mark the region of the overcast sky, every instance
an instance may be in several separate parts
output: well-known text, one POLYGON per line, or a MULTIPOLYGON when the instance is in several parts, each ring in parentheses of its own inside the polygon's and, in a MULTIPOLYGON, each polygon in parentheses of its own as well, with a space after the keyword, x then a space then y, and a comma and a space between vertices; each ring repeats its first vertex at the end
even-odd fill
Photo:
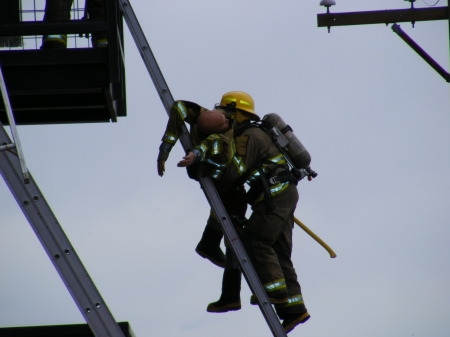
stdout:
MULTIPOLYGON (((311 320, 291 332, 290 336, 321 337, 450 337, 450 243, 450 170, 450 114, 449 85, 386 25, 334 27, 330 32, 317 26, 317 14, 325 11, 318 1, 194 0, 133 0, 132 5, 175 99, 187 99, 211 109, 226 91, 241 90, 252 94, 258 114, 280 113, 312 155, 312 167, 320 175, 314 180, 299 183, 300 200, 295 215, 334 249, 338 257, 334 259, 298 227, 294 229, 293 258, 311 320)), ((28 167, 117 321, 129 321, 136 337, 224 337, 235 336, 258 337, 272 335, 258 307, 249 305, 250 290, 243 280, 242 310, 223 314, 206 313, 206 305, 220 297, 222 271, 194 253, 210 210, 198 184, 175 166, 184 153, 178 143, 169 159, 165 177, 156 174, 156 156, 168 117, 131 37, 126 28, 125 52, 128 115, 116 123, 87 125, 22 126, 18 128, 28 167)), ((1 327, 85 323, 81 314, 2 179, 0 183, 0 323, 1 327)), ((400 23, 402 28, 445 69, 449 69, 449 27, 447 21, 400 23)), ((399 0, 338 0, 332 12, 345 12, 409 8, 409 3, 399 0)), ((416 7, 427 7, 425 1, 416 1, 416 7)), ((437 6, 446 6, 448 2, 440 0, 437 6)))

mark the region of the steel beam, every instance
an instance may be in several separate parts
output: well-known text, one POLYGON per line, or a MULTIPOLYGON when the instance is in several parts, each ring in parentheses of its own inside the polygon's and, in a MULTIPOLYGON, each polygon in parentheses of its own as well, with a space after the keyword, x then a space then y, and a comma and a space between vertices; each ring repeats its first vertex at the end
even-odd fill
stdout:
POLYGON ((449 8, 448 7, 419 8, 391 10, 354 12, 332 13, 318 14, 317 17, 318 27, 344 26, 347 25, 375 24, 385 24, 403 22, 413 22, 439 20, 449 20, 449 8))
POLYGON ((444 69, 426 52, 412 39, 403 31, 399 25, 395 24, 392 26, 392 30, 426 61, 429 65, 439 73, 446 81, 446 82, 450 82, 450 74, 444 69))
POLYGON ((40 35, 53 33, 76 34, 97 32, 108 31, 108 25, 107 21, 92 21, 74 20, 72 21, 56 23, 40 22, 23 22, 15 24, 4 24, 0 25, 0 36, 17 36, 40 35))

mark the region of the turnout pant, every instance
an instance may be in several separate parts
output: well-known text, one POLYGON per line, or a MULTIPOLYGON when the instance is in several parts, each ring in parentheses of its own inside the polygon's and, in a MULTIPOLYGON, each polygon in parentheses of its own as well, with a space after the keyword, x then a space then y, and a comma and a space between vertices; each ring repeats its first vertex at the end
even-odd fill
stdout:
POLYGON ((273 201, 274 209, 270 210, 266 208, 264 201, 261 201, 253 207, 253 212, 244 229, 242 240, 253 265, 259 277, 261 282, 268 293, 274 292, 285 293, 289 298, 289 303, 285 305, 276 306, 277 311, 281 317, 285 313, 296 313, 304 310, 304 305, 300 285, 298 281, 296 272, 291 259, 292 243, 293 218, 298 198, 298 192, 295 185, 291 185, 279 195, 273 197, 273 201))

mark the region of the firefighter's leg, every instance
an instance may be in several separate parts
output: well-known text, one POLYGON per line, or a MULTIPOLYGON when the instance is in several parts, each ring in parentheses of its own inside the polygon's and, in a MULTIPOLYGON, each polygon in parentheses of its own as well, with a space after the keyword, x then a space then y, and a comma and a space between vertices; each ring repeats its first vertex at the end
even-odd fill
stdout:
POLYGON ((237 310, 241 309, 240 293, 241 287, 241 271, 235 258, 232 253, 231 249, 227 248, 227 263, 224 270, 222 284, 222 292, 220 297, 218 301, 209 304, 207 308, 207 312, 220 313, 237 310))
POLYGON ((47 0, 46 2, 44 20, 46 22, 57 22, 66 21, 70 20, 70 11, 73 1, 74 0, 47 0))
POLYGON ((221 248, 220 245, 223 235, 220 225, 211 213, 206 225, 202 236, 195 250, 200 256, 209 260, 214 264, 220 267, 224 268, 226 261, 226 257, 221 248))
MULTIPOLYGON (((46 3, 44 19, 45 22, 55 22, 70 21, 70 11, 73 1, 74 0, 47 0, 46 3)), ((48 34, 43 36, 43 42, 41 48, 44 49, 63 49, 67 47, 67 34, 55 34, 48 34)))
MULTIPOLYGON (((285 222, 280 216, 274 213, 267 212, 264 207, 258 205, 254 209, 252 214, 244 229, 243 240, 242 240, 250 259, 261 282, 267 293, 270 302, 274 304, 282 304, 288 302, 288 293, 284 276, 275 251, 273 245, 276 239, 280 234, 285 222)), ((251 303, 256 305, 257 301, 255 296, 252 296, 251 303)))
POLYGON ((285 228, 285 229, 274 244, 274 248, 276 252, 285 277, 287 287, 289 294, 289 303, 282 305, 276 305, 275 308, 279 318, 283 320, 282 324, 286 332, 287 333, 291 331, 299 324, 306 322, 310 317, 305 305, 303 298, 300 284, 298 281, 297 275, 291 259, 292 245, 292 227, 290 226, 285 228))
MULTIPOLYGON (((106 15, 104 3, 105 0, 86 0, 87 7, 90 19, 95 20, 106 20, 106 15)), ((107 36, 107 32, 96 32, 92 34, 92 43, 93 47, 107 47, 108 43, 107 36)))

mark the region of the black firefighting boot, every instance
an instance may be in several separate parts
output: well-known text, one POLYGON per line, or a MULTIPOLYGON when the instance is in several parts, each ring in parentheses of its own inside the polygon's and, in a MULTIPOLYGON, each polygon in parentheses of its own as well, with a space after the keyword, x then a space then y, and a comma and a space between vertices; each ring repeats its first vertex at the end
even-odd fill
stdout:
POLYGON ((98 34, 92 36, 92 44, 94 48, 104 48, 108 47, 108 41, 106 37, 101 36, 97 36, 98 34))
POLYGON ((292 331, 297 325, 304 323, 310 318, 310 314, 306 310, 303 312, 289 314, 285 314, 284 317, 284 321, 283 319, 282 325, 286 333, 288 333, 292 331))
POLYGON ((241 273, 240 269, 235 269, 225 268, 223 276, 222 287, 222 293, 220 299, 216 302, 210 303, 207 307, 207 312, 218 313, 240 310, 241 308, 240 294, 241 286, 241 273))
POLYGON ((212 226, 207 225, 203 233, 202 237, 195 250, 200 256, 209 260, 214 264, 220 267, 224 268, 226 261, 226 257, 220 247, 220 243, 222 239, 223 235, 222 231, 211 227, 212 226))
POLYGON ((288 304, 280 305, 275 305, 275 309, 278 316, 282 321, 283 319, 282 325, 286 333, 288 333, 293 330, 296 326, 305 322, 310 318, 310 316, 304 303, 302 295, 298 294, 290 298, 288 304))
POLYGON ((67 47, 67 35, 65 34, 54 34, 52 35, 44 35, 43 38, 42 42, 41 49, 66 49, 67 47))

